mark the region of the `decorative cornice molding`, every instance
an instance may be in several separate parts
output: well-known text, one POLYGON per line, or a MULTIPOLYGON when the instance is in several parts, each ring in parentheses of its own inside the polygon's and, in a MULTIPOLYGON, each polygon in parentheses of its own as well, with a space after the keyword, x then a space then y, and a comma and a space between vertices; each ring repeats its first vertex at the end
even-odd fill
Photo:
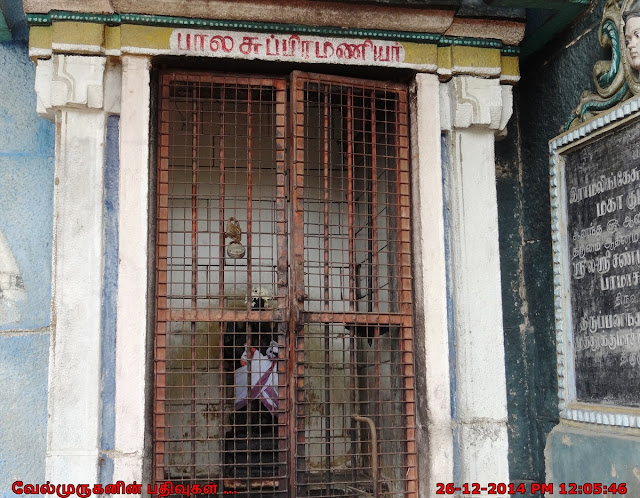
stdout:
POLYGON ((502 55, 513 56, 517 56, 521 53, 519 47, 513 46, 503 46, 501 49, 501 53, 502 55))
POLYGON ((169 27, 216 29, 294 34, 363 38, 437 44, 441 46, 463 46, 500 49, 503 55, 516 56, 520 53, 517 46, 504 45, 500 40, 476 38, 448 36, 442 34, 380 30, 376 29, 345 28, 244 21, 204 19, 136 14, 94 14, 58 11, 53 11, 47 14, 27 14, 27 20, 30 26, 48 26, 57 21, 91 22, 114 26, 125 24, 132 24, 169 27))
POLYGON ((438 40, 439 45, 444 46, 454 46, 458 45, 485 48, 493 48, 502 49, 503 46, 501 42, 497 40, 474 38, 462 38, 446 36, 441 36, 438 40))

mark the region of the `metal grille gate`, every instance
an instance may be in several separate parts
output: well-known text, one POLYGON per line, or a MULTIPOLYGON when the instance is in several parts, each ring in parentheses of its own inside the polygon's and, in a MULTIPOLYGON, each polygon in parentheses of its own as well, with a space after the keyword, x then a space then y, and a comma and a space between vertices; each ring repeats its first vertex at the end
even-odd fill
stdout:
POLYGON ((181 71, 161 73, 159 120, 156 323, 154 367, 154 481, 218 486, 252 496, 417 496, 416 467, 409 197, 407 93, 406 86, 293 72, 291 79, 233 77, 181 71))

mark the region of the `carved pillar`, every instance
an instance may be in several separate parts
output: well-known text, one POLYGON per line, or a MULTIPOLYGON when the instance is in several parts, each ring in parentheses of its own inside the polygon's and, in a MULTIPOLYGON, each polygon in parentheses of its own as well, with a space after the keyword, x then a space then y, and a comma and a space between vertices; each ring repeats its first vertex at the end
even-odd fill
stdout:
POLYGON ((36 88, 38 96, 38 113, 56 122, 56 155, 55 159, 52 318, 49 376, 46 478, 53 483, 94 483, 98 479, 100 416, 100 355, 103 255, 103 208, 105 127, 106 115, 103 109, 104 91, 105 57, 94 57, 54 55, 53 59, 37 61, 36 88))
POLYGON ((459 469, 455 479, 461 483, 509 482, 505 364, 503 334, 494 149, 495 134, 504 129, 512 111, 511 86, 501 86, 497 80, 468 77, 456 77, 441 87, 442 101, 442 129, 449 131, 448 156, 445 175, 446 193, 449 211, 450 285, 455 355, 455 410, 459 455, 459 469))

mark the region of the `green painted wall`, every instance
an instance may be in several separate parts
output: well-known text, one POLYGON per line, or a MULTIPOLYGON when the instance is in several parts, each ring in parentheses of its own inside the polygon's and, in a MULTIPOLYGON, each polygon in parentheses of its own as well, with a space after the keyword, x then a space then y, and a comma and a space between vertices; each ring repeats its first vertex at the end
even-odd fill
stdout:
MULTIPOLYGON (((558 424, 556 359, 553 299, 549 186, 548 141, 558 133, 577 104, 583 91, 593 89, 592 70, 596 61, 608 57, 598 44, 598 29, 605 1, 596 0, 588 10, 541 51, 521 64, 522 80, 515 88, 514 115, 509 126, 507 138, 497 144, 496 171, 499 211, 505 341, 509 421, 510 477, 512 481, 591 482, 611 476, 611 466, 622 467, 620 475, 633 477, 632 461, 640 466, 640 440, 615 434, 610 430, 589 426, 573 434, 576 429, 558 424)), ((635 492, 632 496, 640 496, 640 486, 635 492)))
MULTIPOLYGON (((557 385, 554 377, 544 376, 545 371, 555 372, 555 356, 551 342, 553 335, 552 291, 545 295, 542 288, 552 289, 550 266, 550 238, 541 229, 535 234, 529 218, 531 214, 524 211, 533 194, 524 182, 529 172, 525 172, 521 151, 520 109, 516 106, 506 139, 496 144, 496 182, 498 196, 504 336, 507 385, 510 481, 515 482, 539 482, 544 479, 544 437, 557 421, 557 385), (543 349, 550 348, 550 354, 543 349)), ((538 176, 538 183, 545 183, 545 169, 538 176)))
POLYGON ((9 27, 8 27, 3 14, 1 10, 0 11, 0 42, 9 41, 12 39, 11 33, 9 27))
POLYGON ((548 479, 554 486, 554 493, 547 496, 563 496, 560 483, 566 483, 565 490, 570 491, 569 483, 580 485, 587 483, 599 483, 605 486, 624 483, 627 489, 626 496, 635 497, 640 496, 640 440, 637 429, 631 431, 615 430, 607 428, 587 429, 562 423, 552 431, 548 439, 547 447, 548 463, 547 467, 548 479))

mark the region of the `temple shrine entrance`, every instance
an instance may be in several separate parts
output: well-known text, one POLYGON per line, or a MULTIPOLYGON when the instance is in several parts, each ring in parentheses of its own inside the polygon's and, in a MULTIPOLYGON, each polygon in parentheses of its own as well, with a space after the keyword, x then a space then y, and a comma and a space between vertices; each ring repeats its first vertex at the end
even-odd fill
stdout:
POLYGON ((211 485, 246 496, 343 497, 417 496, 409 181, 408 92, 404 85, 295 72, 286 78, 232 76, 182 71, 166 71, 160 74, 156 256, 156 323, 154 357, 153 477, 156 483, 171 480, 174 485, 211 485))

